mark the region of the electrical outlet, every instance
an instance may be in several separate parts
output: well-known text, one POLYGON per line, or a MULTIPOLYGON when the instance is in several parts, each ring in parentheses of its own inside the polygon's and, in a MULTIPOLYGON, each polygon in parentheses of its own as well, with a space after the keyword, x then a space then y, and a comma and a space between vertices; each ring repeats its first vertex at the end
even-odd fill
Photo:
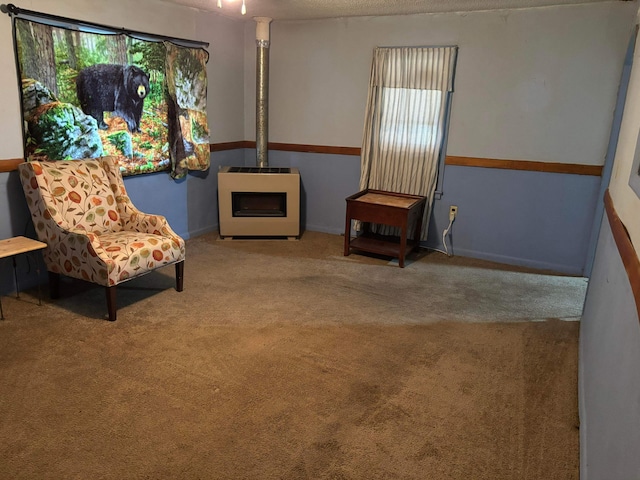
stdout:
POLYGON ((456 218, 458 210, 458 207, 456 206, 450 206, 450 210, 449 215, 450 221, 452 221, 456 218))

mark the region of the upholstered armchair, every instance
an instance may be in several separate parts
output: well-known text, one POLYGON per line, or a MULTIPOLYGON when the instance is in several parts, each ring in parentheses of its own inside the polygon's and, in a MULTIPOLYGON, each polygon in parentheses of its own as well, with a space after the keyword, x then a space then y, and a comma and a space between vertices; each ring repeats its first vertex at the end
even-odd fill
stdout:
POLYGON ((47 162, 31 161, 19 165, 20 177, 38 238, 49 246, 42 251, 49 274, 51 297, 59 297, 59 274, 105 286, 109 320, 116 321, 116 285, 143 275, 163 266, 175 264, 177 291, 182 291, 185 250, 184 240, 173 232, 164 217, 142 213, 135 208, 127 194, 117 162, 111 157, 97 159, 47 162))

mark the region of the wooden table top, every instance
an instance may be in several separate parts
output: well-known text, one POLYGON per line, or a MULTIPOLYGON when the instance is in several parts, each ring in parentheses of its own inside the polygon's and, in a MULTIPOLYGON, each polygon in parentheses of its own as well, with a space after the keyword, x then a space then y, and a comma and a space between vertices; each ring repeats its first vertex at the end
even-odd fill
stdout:
POLYGON ((46 248, 48 244, 21 236, 16 237, 0 240, 0 258, 10 257, 15 255, 46 248))
POLYGON ((391 194, 368 192, 354 199, 356 201, 381 205, 405 208, 409 208, 421 200, 421 198, 417 197, 395 196, 391 194))

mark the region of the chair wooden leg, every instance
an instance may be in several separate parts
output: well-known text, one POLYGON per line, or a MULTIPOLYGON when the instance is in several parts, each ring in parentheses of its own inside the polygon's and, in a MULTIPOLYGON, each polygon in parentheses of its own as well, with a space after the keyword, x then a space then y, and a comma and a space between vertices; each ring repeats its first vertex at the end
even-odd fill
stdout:
POLYGON ((175 264, 176 278, 176 289, 178 292, 182 292, 183 290, 184 265, 184 261, 182 261, 175 264))
POLYGON ((60 296, 60 274, 51 272, 48 272, 49 279, 50 297, 53 299, 58 299, 60 296))
POLYGON ((116 303, 116 286, 106 287, 106 295, 109 321, 116 321, 116 314, 117 310, 116 303))

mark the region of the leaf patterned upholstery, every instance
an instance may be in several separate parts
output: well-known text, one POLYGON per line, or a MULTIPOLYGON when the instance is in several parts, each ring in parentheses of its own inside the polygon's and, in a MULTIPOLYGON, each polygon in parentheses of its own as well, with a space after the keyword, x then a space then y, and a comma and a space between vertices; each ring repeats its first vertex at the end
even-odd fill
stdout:
POLYGON ((185 244, 183 239, 174 233, 164 217, 139 212, 128 197, 116 160, 109 157, 95 159, 47 162, 31 161, 19 165, 20 177, 38 238, 49 246, 42 251, 48 271, 110 287, 163 266, 183 261, 185 257, 185 244))

